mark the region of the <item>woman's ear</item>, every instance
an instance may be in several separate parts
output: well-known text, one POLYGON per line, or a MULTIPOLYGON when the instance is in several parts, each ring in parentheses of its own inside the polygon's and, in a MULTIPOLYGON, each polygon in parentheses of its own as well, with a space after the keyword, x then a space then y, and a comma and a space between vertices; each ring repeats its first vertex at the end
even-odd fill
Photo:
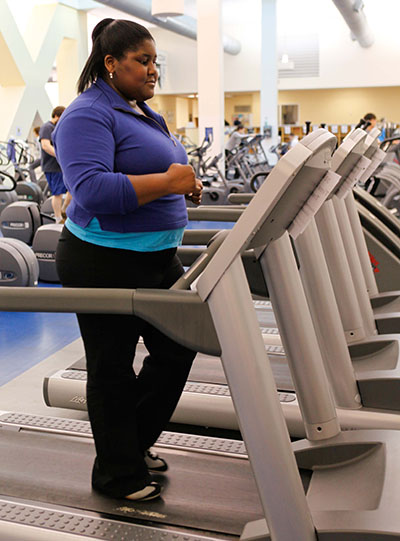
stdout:
POLYGON ((111 55, 109 54, 104 57, 104 63, 105 67, 109 74, 114 72, 115 70, 115 58, 111 55))

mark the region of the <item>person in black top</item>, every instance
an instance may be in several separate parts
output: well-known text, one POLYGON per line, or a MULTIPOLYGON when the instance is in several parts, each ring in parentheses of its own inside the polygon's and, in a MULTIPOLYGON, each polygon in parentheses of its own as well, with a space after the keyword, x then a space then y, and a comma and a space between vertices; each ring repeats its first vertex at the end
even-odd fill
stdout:
POLYGON ((58 106, 52 110, 52 119, 41 126, 39 134, 39 139, 41 146, 41 168, 44 173, 52 195, 52 205, 56 221, 56 223, 60 223, 62 219, 62 197, 67 191, 63 179, 61 168, 57 161, 52 141, 52 134, 61 116, 65 109, 63 106, 58 106))

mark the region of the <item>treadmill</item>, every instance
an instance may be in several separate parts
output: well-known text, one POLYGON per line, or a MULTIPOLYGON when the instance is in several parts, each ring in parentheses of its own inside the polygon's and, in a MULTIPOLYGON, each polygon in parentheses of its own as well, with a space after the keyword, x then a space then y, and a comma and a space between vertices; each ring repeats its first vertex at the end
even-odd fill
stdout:
POLYGON ((354 194, 359 215, 372 265, 374 270, 374 274, 379 292, 385 292, 400 289, 400 220, 394 216, 373 197, 367 192, 361 188, 355 188, 354 194), (381 215, 383 209, 385 216, 381 215))
MULTIPOLYGON (((199 352, 196 357, 183 393, 177 408, 171 420, 175 423, 232 430, 239 430, 237 419, 221 362, 213 356, 199 352)), ((254 300, 254 305, 259 311, 266 350, 270 357, 278 387, 278 395, 287 419, 290 432, 293 436, 304 437, 305 433, 293 384, 287 365, 287 361, 276 324, 270 301, 254 300)), ((68 409, 86 410, 86 360, 83 354, 79 359, 65 369, 54 372, 45 377, 43 383, 43 395, 46 405, 53 407, 60 407, 68 409)), ((143 343, 139 342, 136 351, 134 366, 136 373, 140 370, 144 358, 148 353, 143 343)))
MULTIPOLYGON (((379 130, 375 130, 369 135, 359 129, 350 133, 339 148, 334 157, 334 168, 341 162, 340 153, 345 152, 345 148, 364 133, 365 143, 358 150, 358 156, 354 156, 354 169, 349 170, 347 165, 341 165, 340 174, 348 176, 322 209, 317 218, 317 223, 343 323, 349 343, 371 337, 378 333, 382 335, 400 333, 400 291, 387 291, 379 293, 369 257, 366 243, 360 222, 352 191, 352 187, 358 182, 364 182, 379 164, 385 153, 377 148, 379 130)), ((392 237, 391 245, 395 251, 398 243, 389 231, 387 237, 392 237)), ((396 340, 394 336, 388 340, 396 340)))
MULTIPOLYGON (((379 292, 390 291, 394 289, 400 289, 400 222, 399 218, 392 214, 389 209, 381 204, 379 200, 364 189, 359 186, 354 186, 353 193, 355 199, 358 212, 374 272, 379 292)), ((231 194, 230 198, 236 203, 247 204, 251 197, 251 194, 231 194)))
POLYGON ((304 213, 315 186, 324 184, 336 138, 325 130, 317 130, 305 138, 282 158, 234 228, 221 242, 214 254, 199 261, 169 290, 134 290, 27 288, 1 288, 0 309, 8 311, 57 311, 135 314, 156 325, 173 338, 207 353, 219 350, 241 427, 248 458, 226 458, 226 452, 196 453, 169 448, 164 451, 172 467, 164 482, 163 499, 140 503, 104 498, 88 490, 90 464, 94 454, 93 443, 80 424, 81 434, 60 430, 55 419, 51 426, 42 418, 38 427, 33 420, 1 419, 0 444, 0 532, 4 539, 20 540, 145 539, 225 539, 291 541, 367 540, 398 539, 400 535, 400 468, 397 457, 400 446, 400 433, 388 430, 340 431, 323 364, 288 232, 296 236, 304 224, 304 213), (291 445, 240 256, 241 251, 249 245, 256 248, 267 245, 264 262, 273 305, 300 402, 308 439, 291 445), (198 463, 202 464, 195 475, 191 473, 198 463), (218 517, 224 508, 229 516, 218 517))
MULTIPOLYGON (((328 277, 329 273, 324 261, 324 256, 318 233, 304 233, 294 242, 301 262, 300 269, 303 282, 310 285, 306 290, 312 310, 327 370, 338 409, 338 415, 342 428, 349 429, 364 427, 373 428, 400 428, 399 402, 394 391, 387 395, 382 377, 378 378, 380 393, 373 389, 377 382, 365 370, 365 356, 369 355, 373 361, 398 363, 397 337, 388 336, 385 341, 377 342, 375 338, 370 345, 363 343, 362 347, 353 345, 349 351, 332 287, 328 277), (363 373, 356 375, 353 367, 362 365, 363 373), (314 252, 310 252, 305 240, 310 234, 312 239, 309 243, 314 252), (373 386, 368 388, 368 397, 366 377, 373 386), (364 390, 360 397, 359 385, 364 390), (377 396, 371 401, 370 394, 377 396)), ((215 358, 200 354, 196 360, 180 402, 172 420, 179 423, 233 429, 239 428, 221 365, 215 358)), ((44 380, 44 394, 47 405, 77 409, 86 409, 86 378, 84 358, 67 370, 58 371, 44 380)), ((264 339, 276 338, 276 345, 270 345, 268 352, 275 377, 283 410, 291 436, 302 437, 305 431, 293 385, 279 337, 270 335, 264 339)), ((335 168, 342 173, 341 187, 359 160, 364 148, 365 132, 358 130, 334 156, 335 168)), ((350 304, 357 304, 355 293, 349 288, 348 297, 350 304)), ((258 253, 261 268, 265 252, 259 248, 258 253)), ((271 309, 263 312, 271 318, 276 321, 271 309)), ((142 346, 139 352, 143 357, 146 353, 142 346)), ((321 199, 321 194, 314 194, 314 198, 321 199)), ((347 338, 354 341, 349 331, 347 338)), ((330 198, 335 194, 333 189, 330 198)), ((309 229, 315 228, 313 223, 309 229)), ((210 212, 215 213, 215 207, 210 212)), ((362 325, 360 320, 360 334, 362 325)))
POLYGON ((372 300, 377 306, 376 324, 382 335, 377 335, 373 313, 367 291, 361 287, 365 279, 360 267, 357 271, 354 259, 359 246, 349 242, 354 231, 359 233, 358 240, 363 237, 352 194, 352 186, 370 174, 381 160, 380 150, 377 160, 366 158, 367 154, 373 157, 374 138, 359 129, 351 133, 333 156, 332 169, 341 175, 341 180, 332 190, 316 215, 317 229, 314 223, 310 224, 294 242, 303 281, 336 403, 341 408, 347 408, 359 414, 363 412, 375 423, 374 415, 381 413, 384 424, 386 415, 400 412, 400 344, 398 332, 398 317, 380 310, 391 299, 389 295, 372 295, 372 300), (345 330, 347 342, 343 340, 340 320, 345 330), (350 261, 350 269, 343 261, 350 261))
MULTIPOLYGON (((365 238, 359 217, 352 188, 352 182, 350 178, 332 197, 333 210, 335 214, 349 267, 358 303, 360 307, 364 326, 367 336, 371 336, 377 333, 383 334, 400 332, 400 291, 391 291, 379 292, 375 276, 372 267, 365 238)), ((325 227, 333 227, 327 214, 317 220, 323 243, 326 257, 329 258, 329 253, 332 249, 332 243, 326 236, 325 227)), ((335 267, 332 262, 329 269, 332 271, 331 278, 335 285, 336 293, 340 295, 340 284, 344 282, 340 280, 339 273, 335 273, 335 267)), ((360 170, 369 168, 369 159, 363 155, 357 165, 360 170)), ((356 181, 363 178, 362 172, 356 181)), ((399 253, 399 248, 397 243, 397 253, 399 253)))
MULTIPOLYGON (((221 363, 212 356, 198 353, 178 407, 172 419, 175 423, 234 430, 240 429, 237 420, 221 363)), ((264 338, 266 350, 270 356, 279 389, 278 395, 285 412, 291 435, 302 438, 305 434, 293 385, 279 334, 269 300, 261 300, 269 295, 262 270, 253 250, 247 250, 241 255, 252 292, 259 300, 253 301, 257 311, 264 338)), ((69 409, 86 410, 86 360, 83 355, 66 369, 57 371, 45 377, 43 383, 43 395, 45 403, 50 407, 59 407, 69 409)), ((205 245, 221 230, 200 230, 194 229, 185 231, 184 241, 188 246, 182 246, 179 254, 184 266, 190 266, 196 258, 203 253, 204 248, 194 248, 193 245, 205 245)), ((139 342, 136 352, 134 367, 139 371, 147 351, 143 344, 139 342)), ((228 219, 236 221, 241 216, 243 209, 228 208, 228 219)))
POLYGON ((400 235, 400 222, 399 218, 392 213, 385 207, 372 195, 364 189, 359 186, 355 186, 353 189, 353 193, 355 197, 356 201, 362 204, 365 208, 371 212, 387 227, 394 233, 398 236, 400 235))
MULTIPOLYGON (((310 233, 314 225, 310 225, 306 233, 294 241, 303 281, 326 362, 326 366, 338 406, 366 412, 400 412, 400 397, 399 314, 389 312, 399 306, 399 292, 378 293, 365 247, 365 243, 353 197, 352 187, 356 182, 363 182, 382 160, 382 151, 376 151, 378 158, 372 151, 376 145, 376 133, 368 136, 361 130, 356 130, 349 135, 333 156, 332 168, 343 176, 341 181, 336 185, 316 216, 318 232, 310 233), (345 344, 338 339, 340 332, 337 313, 333 308, 337 301, 342 322, 350 348, 350 358, 345 344), (362 270, 354 255, 363 253, 362 270), (367 275, 369 279, 368 285, 369 299, 364 279, 367 275), (329 267, 323 268, 324 255, 329 267), (342 261, 350 261, 350 270, 342 261), (329 274, 332 286, 326 278, 329 274)), ((386 216, 386 221, 394 232, 396 223, 386 216)))

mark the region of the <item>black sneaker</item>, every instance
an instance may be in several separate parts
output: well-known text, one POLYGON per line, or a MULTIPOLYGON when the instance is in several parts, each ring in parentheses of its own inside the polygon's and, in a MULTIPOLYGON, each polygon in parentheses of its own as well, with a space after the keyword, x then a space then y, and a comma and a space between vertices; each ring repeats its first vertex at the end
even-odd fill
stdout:
POLYGON ((161 485, 153 481, 142 489, 126 496, 125 495, 125 499, 136 501, 146 501, 154 499, 160 496, 161 490, 161 485))
POLYGON ((155 453, 149 450, 148 449, 145 453, 144 459, 149 471, 154 472, 164 472, 168 470, 168 465, 166 461, 160 457, 155 453))

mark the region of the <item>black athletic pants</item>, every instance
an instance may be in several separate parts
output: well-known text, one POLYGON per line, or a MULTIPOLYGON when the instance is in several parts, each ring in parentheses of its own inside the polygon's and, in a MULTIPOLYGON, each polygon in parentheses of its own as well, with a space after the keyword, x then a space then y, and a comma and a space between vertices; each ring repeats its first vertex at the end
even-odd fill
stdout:
MULTIPOLYGON (((87 405, 97 453, 92 476, 92 483, 95 488, 113 497, 123 497, 144 487, 151 480, 143 458, 144 451, 154 444, 174 411, 188 376, 195 353, 171 340, 155 328, 136 316, 92 314, 77 314, 87 360, 87 405), (149 354, 146 358, 139 373, 135 375, 132 365, 139 336, 142 336, 149 354)), ((66 287, 125 288, 169 288, 184 271, 174 249, 144 253, 104 247, 81 241, 64 227, 57 249, 56 260, 61 283, 66 287)))

